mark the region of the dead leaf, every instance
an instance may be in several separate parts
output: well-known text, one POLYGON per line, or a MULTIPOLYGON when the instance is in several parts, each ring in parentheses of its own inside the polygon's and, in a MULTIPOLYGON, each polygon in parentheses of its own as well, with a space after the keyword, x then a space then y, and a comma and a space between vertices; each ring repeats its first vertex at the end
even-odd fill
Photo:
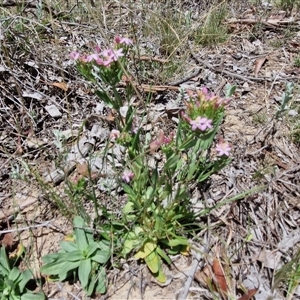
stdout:
POLYGON ((203 270, 200 271, 200 270, 197 271, 194 276, 195 280, 197 280, 202 286, 206 287, 210 284, 208 283, 211 282, 212 272, 209 266, 205 266, 203 270))
POLYGON ((267 55, 266 57, 262 57, 256 60, 255 63, 254 74, 257 76, 260 70, 263 65, 267 60, 267 55))
POLYGON ((39 139, 35 137, 28 137, 26 140, 26 144, 28 148, 37 149, 46 144, 46 142, 39 139))
POLYGON ((12 233, 8 233, 4 234, 4 236, 2 240, 2 245, 6 248, 12 248, 13 244, 13 238, 12 233))
POLYGON ((39 80, 46 84, 53 86, 55 86, 65 91, 69 90, 68 89, 68 87, 66 83, 64 82, 55 82, 53 83, 41 80, 39 80))
POLYGON ((83 164, 77 163, 76 166, 77 174, 82 176, 85 177, 89 177, 89 171, 88 164, 86 163, 81 163, 83 164))
POLYGON ((249 300, 255 295, 258 290, 257 287, 256 289, 252 289, 248 290, 249 291, 237 300, 249 300))
POLYGON ((77 171, 72 178, 72 180, 74 183, 78 183, 79 180, 83 178, 89 178, 93 181, 99 178, 100 176, 99 172, 92 171, 91 174, 87 163, 81 163, 83 164, 77 163, 76 166, 76 171, 77 171))
POLYGON ((115 117, 111 112, 110 114, 102 118, 104 118, 109 124, 113 124, 111 123, 115 122, 115 117))
POLYGON ((257 258, 257 260, 263 263, 264 267, 269 268, 275 270, 277 269, 280 263, 281 259, 281 252, 273 251, 265 249, 263 249, 259 254, 257 258))
POLYGON ((65 91, 69 90, 68 89, 67 84, 64 82, 56 82, 52 84, 52 85, 57 87, 65 91))
POLYGON ((218 286, 221 292, 222 292, 226 295, 228 292, 228 287, 225 276, 223 270, 223 268, 220 262, 216 257, 213 262, 213 264, 212 268, 216 278, 216 283, 218 286))

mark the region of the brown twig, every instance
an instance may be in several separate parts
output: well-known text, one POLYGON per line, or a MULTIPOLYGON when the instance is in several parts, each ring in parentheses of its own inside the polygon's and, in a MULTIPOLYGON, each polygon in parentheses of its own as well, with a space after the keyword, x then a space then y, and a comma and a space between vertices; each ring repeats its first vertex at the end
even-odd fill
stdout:
POLYGON ((293 20, 284 20, 268 19, 267 21, 263 21, 255 19, 248 18, 246 19, 236 19, 228 20, 227 23, 230 24, 236 24, 234 23, 250 25, 261 24, 265 25, 268 28, 277 28, 280 26, 295 24, 295 21, 293 20))
POLYGON ((252 81, 263 81, 267 80, 268 81, 272 80, 272 78, 264 77, 247 77, 237 74, 236 74, 224 69, 214 67, 213 65, 199 58, 198 57, 193 51, 190 44, 189 45, 190 51, 192 55, 192 56, 196 61, 198 63, 204 66, 217 73, 224 74, 250 83, 255 83, 252 81))
POLYGON ((155 57, 143 56, 139 56, 141 57, 135 57, 135 59, 137 59, 145 61, 154 61, 159 62, 165 64, 163 63, 167 63, 170 61, 168 60, 167 60, 155 57))
POLYGON ((188 75, 183 78, 176 81, 172 82, 169 83, 170 86, 177 86, 195 77, 199 75, 202 69, 201 68, 197 68, 192 74, 188 75))

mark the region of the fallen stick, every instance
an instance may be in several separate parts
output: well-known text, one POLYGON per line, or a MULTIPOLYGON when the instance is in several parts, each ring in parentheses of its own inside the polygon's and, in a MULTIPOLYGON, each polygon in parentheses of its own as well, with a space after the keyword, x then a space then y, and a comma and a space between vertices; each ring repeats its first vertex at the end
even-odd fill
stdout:
POLYGON ((237 74, 236 74, 224 69, 219 68, 221 69, 215 67, 209 63, 205 61, 200 59, 193 51, 191 48, 190 43, 189 46, 192 57, 196 60, 196 62, 205 66, 211 70, 217 73, 224 74, 250 83, 255 83, 252 81, 271 81, 272 79, 273 78, 265 77, 247 77, 237 74))

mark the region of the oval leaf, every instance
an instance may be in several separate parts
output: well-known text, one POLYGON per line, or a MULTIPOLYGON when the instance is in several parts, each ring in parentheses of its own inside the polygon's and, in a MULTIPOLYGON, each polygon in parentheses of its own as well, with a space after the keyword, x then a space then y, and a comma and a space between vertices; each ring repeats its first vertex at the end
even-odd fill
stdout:
POLYGON ((78 274, 80 282, 83 288, 86 288, 88 284, 92 267, 91 259, 83 259, 85 260, 81 260, 79 266, 78 274))
POLYGON ((153 252, 157 246, 157 244, 153 242, 146 242, 135 255, 135 258, 138 259, 142 259, 146 258, 149 254, 153 252))
POLYGON ((148 255, 145 259, 145 261, 148 267, 151 271, 153 273, 158 273, 158 272, 161 267, 161 263, 160 259, 158 255, 154 250, 153 252, 148 255))

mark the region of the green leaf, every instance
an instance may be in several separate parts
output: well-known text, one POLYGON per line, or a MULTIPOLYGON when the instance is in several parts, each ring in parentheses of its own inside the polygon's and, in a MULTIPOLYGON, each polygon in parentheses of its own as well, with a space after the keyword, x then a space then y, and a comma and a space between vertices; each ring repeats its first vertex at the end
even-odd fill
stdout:
POLYGON ((66 254, 66 259, 71 262, 80 261, 82 259, 84 259, 84 257, 81 251, 77 250, 69 253, 68 254, 67 256, 66 254))
POLYGON ((146 191, 146 198, 147 200, 151 199, 152 194, 153 196, 154 190, 152 186, 149 186, 146 191))
POLYGON ((156 186, 158 179, 158 172, 156 167, 155 170, 154 168, 152 172, 151 181, 153 186, 156 186))
POLYGON ((98 279, 97 283, 98 283, 96 288, 97 292, 101 293, 102 294, 106 293, 106 275, 105 268, 101 267, 100 269, 99 267, 99 271, 97 275, 98 275, 98 279))
POLYGON ((61 271, 58 275, 53 277, 54 276, 51 276, 51 280, 54 282, 55 281, 60 281, 60 282, 64 281, 69 278, 72 279, 76 278, 77 276, 77 268, 70 270, 66 272, 67 271, 61 270, 61 271))
POLYGON ((148 267, 151 271, 153 273, 157 273, 161 267, 161 262, 159 257, 155 250, 154 252, 153 250, 146 258, 145 256, 145 261, 148 267))
POLYGON ((78 248, 75 242, 67 241, 61 241, 60 244, 61 247, 64 251, 69 252, 75 251, 79 249, 78 248))
POLYGON ((79 265, 78 274, 81 285, 85 288, 87 287, 89 281, 90 275, 92 268, 92 264, 91 259, 88 258, 88 259, 81 260, 79 265))
POLYGON ((175 246, 177 247, 170 248, 168 252, 169 255, 175 255, 179 253, 180 253, 181 249, 181 246, 175 246))
POLYGON ((167 264, 171 264, 172 262, 171 260, 165 252, 164 250, 163 250, 158 246, 156 249, 157 254, 161 256, 166 262, 167 264))
POLYGON ((97 250, 96 254, 91 257, 92 260, 100 264, 105 264, 108 260, 110 257, 110 251, 108 252, 103 251, 105 250, 97 250))
POLYGON ((21 296, 21 300, 45 300, 46 298, 43 292, 34 293, 28 292, 27 293, 21 296))
POLYGON ((61 275, 65 274, 71 270, 77 269, 80 263, 80 261, 76 261, 72 262, 73 261, 67 261, 66 257, 65 259, 53 262, 42 266, 41 269, 41 273, 47 275, 58 275, 63 276, 61 275))
POLYGON ((87 249, 87 252, 86 257, 88 258, 92 256, 96 251, 98 248, 99 250, 99 244, 95 242, 91 242, 87 249))
POLYGON ((61 253, 57 252, 59 253, 54 253, 48 254, 42 257, 43 262, 46 264, 56 261, 63 253, 61 253))
POLYGON ((134 203, 129 201, 130 202, 127 202, 125 206, 124 206, 122 210, 123 214, 129 214, 133 212, 134 212, 134 203))
POLYGON ((6 252, 5 247, 1 247, 0 254, 0 264, 8 271, 10 270, 10 266, 8 258, 6 252))
POLYGON ((105 102, 106 105, 110 108, 114 108, 114 103, 111 99, 106 92, 102 91, 96 90, 95 93, 101 100, 105 102))
POLYGON ((97 282, 98 278, 97 274, 93 274, 90 279, 88 285, 85 289, 86 294, 87 296, 91 296, 93 293, 96 287, 97 282))
POLYGON ((86 226, 84 221, 81 217, 77 216, 76 216, 73 223, 75 228, 74 231, 75 231, 76 243, 78 247, 79 250, 83 252, 87 250, 88 246, 88 244, 86 234, 84 227, 86 226))
POLYGON ((167 161, 164 166, 164 169, 167 170, 176 168, 177 164, 180 159, 181 158, 177 155, 173 154, 167 161))
POLYGON ((110 252, 111 246, 110 241, 104 240, 100 240, 98 243, 100 249, 107 252, 110 252))
POLYGON ((190 164, 189 167, 187 176, 186 180, 189 181, 193 179, 194 179, 194 177, 195 171, 200 167, 195 164, 190 164))
POLYGON ((189 243, 187 239, 183 237, 177 237, 173 239, 171 239, 165 240, 167 239, 160 241, 163 242, 165 244, 166 244, 171 247, 175 247, 181 245, 189 245, 189 243))
POLYGON ((33 275, 31 271, 29 270, 25 270, 22 274, 21 278, 22 278, 19 284, 20 291, 22 294, 26 285, 30 280, 31 279, 33 278, 33 275))
POLYGON ((234 93, 236 89, 236 86, 234 85, 227 84, 225 87, 225 97, 227 98, 231 97, 234 93))
POLYGON ((159 232, 163 230, 165 223, 164 225, 164 221, 163 219, 160 215, 156 215, 155 218, 155 231, 159 231, 159 232))
POLYGON ((143 259, 150 255, 149 254, 153 252, 157 246, 157 243, 152 241, 148 241, 150 242, 146 242, 135 255, 134 257, 137 259, 143 259))
POLYGON ((40 270, 42 274, 49 275, 57 275, 59 274, 61 269, 64 269, 67 263, 66 261, 65 261, 58 262, 53 262, 43 265, 40 270))
POLYGON ((165 283, 167 278, 165 274, 164 275, 163 271, 161 267, 158 272, 158 274, 155 274, 155 278, 160 282, 163 283, 165 283))
POLYGON ((132 251, 134 247, 134 240, 130 239, 126 239, 124 243, 123 249, 122 252, 122 256, 124 257, 132 251))
POLYGON ((13 268, 10 272, 8 278, 9 279, 15 282, 16 282, 21 274, 20 270, 18 268, 14 267, 13 268))
POLYGON ((191 148, 195 146, 197 142, 197 139, 193 137, 192 139, 188 139, 183 142, 183 143, 179 145, 178 149, 181 151, 186 151, 191 148))

